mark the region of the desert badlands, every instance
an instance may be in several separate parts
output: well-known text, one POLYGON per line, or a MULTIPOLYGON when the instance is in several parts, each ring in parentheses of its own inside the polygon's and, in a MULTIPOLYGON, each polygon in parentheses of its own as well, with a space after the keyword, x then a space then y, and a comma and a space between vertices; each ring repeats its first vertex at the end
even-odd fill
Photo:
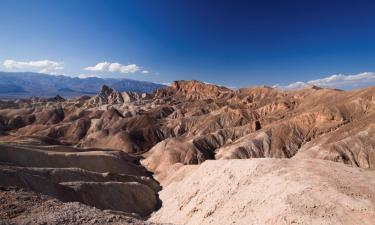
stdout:
POLYGON ((85 96, 66 99, 59 96, 52 98, 36 98, 0 101, 0 224, 209 224, 354 224, 374 225, 375 218, 375 87, 347 91, 311 86, 298 90, 283 90, 264 86, 235 89, 194 81, 175 81, 170 86, 158 89, 151 93, 119 92, 104 85, 96 96, 85 96))

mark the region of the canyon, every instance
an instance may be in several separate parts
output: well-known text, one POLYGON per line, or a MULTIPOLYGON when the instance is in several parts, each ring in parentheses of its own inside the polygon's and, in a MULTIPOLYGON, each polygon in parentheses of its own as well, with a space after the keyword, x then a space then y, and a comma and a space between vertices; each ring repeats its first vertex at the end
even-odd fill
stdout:
POLYGON ((156 89, 153 93, 119 92, 104 84, 95 96, 83 96, 66 99, 60 96, 49 98, 36 97, 25 99, 0 100, 0 195, 11 197, 2 199, 0 207, 9 209, 2 211, 0 220, 10 224, 46 223, 51 224, 77 224, 72 216, 80 212, 84 218, 80 224, 253 224, 375 224, 375 210, 375 87, 347 91, 311 86, 298 90, 285 90, 264 86, 233 89, 197 81, 182 81, 174 81, 170 86, 156 89), (69 213, 47 211, 46 203, 66 208, 69 213), (53 216, 37 218, 43 210, 53 216), (9 205, 24 205, 22 209, 5 207, 9 205), (34 199, 39 205, 30 205, 29 199, 34 199), (27 195, 26 201, 17 198, 27 195))

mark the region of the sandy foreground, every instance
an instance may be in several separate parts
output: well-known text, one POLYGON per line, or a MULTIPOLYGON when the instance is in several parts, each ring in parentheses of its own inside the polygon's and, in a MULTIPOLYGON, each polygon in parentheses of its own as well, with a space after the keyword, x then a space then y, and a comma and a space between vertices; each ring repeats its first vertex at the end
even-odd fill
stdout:
POLYGON ((164 182, 164 187, 160 194, 163 205, 161 209, 153 214, 149 220, 155 222, 179 224, 292 224, 375 224, 375 176, 374 172, 337 163, 319 160, 269 159, 248 159, 244 160, 209 160, 198 166, 183 166, 164 182))

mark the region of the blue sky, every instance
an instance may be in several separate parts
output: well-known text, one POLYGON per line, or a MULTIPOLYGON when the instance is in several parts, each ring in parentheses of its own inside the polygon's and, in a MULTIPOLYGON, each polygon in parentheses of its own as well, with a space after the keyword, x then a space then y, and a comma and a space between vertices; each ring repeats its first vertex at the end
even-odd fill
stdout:
POLYGON ((0 0, 0 54, 1 70, 13 71, 28 70, 67 74, 77 76, 81 74, 108 77, 121 77, 158 82, 162 83, 180 79, 195 79, 234 87, 257 85, 286 85, 298 81, 306 82, 320 79, 329 78, 350 81, 374 84, 375 74, 370 72, 375 71, 375 1, 331 1, 284 0, 234 1, 175 0, 165 1, 154 0, 120 1, 70 0, 58 1, 0 0), (358 81, 362 76, 367 79, 358 81))

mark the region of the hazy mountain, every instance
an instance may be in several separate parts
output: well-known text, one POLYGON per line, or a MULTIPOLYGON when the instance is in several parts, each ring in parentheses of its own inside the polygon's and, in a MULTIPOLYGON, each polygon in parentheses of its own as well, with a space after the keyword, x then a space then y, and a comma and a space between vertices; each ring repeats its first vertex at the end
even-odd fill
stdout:
POLYGON ((0 97, 14 97, 21 96, 19 97, 36 96, 52 96, 56 95, 67 96, 92 95, 98 92, 98 91, 103 84, 122 92, 124 91, 141 92, 151 92, 157 88, 163 87, 164 85, 148 82, 128 79, 100 78, 90 78, 82 79, 74 77, 64 76, 63 75, 55 76, 45 74, 28 72, 0 72, 0 97))

